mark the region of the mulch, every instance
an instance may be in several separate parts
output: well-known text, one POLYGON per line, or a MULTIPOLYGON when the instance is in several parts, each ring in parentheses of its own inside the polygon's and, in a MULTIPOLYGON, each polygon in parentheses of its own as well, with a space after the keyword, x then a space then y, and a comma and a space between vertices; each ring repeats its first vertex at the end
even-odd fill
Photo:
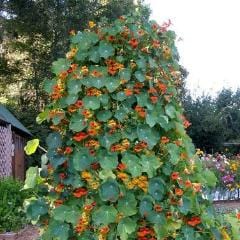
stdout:
POLYGON ((33 226, 28 226, 26 227, 18 233, 16 240, 36 240, 38 238, 39 234, 38 228, 33 226))

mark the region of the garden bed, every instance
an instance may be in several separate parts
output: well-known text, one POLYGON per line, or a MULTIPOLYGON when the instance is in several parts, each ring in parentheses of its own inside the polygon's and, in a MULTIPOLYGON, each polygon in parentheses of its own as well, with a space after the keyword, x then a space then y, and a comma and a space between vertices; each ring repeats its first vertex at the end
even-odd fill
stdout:
POLYGON ((214 201, 214 206, 217 212, 233 212, 237 209, 240 209, 240 200, 221 200, 217 201, 214 201))
POLYGON ((14 235, 0 234, 0 240, 36 240, 38 238, 39 234, 38 229, 36 227, 32 226, 27 226, 27 227, 20 231, 14 235))

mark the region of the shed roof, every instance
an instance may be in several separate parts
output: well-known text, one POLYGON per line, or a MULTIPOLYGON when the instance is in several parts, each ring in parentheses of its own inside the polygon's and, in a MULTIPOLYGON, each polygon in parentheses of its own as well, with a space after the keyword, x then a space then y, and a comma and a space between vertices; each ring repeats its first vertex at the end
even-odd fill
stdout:
POLYGON ((29 135, 32 135, 28 129, 12 114, 9 110, 2 105, 0 103, 0 120, 1 120, 10 124, 14 127, 25 133, 29 135))

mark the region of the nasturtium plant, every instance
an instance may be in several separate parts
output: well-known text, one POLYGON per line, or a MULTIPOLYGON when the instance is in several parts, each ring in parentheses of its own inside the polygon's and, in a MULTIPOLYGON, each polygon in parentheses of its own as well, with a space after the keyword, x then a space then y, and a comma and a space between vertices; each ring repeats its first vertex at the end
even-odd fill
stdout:
POLYGON ((39 117, 38 122, 50 121, 52 131, 46 139, 47 152, 44 156, 38 180, 34 177, 27 181, 27 186, 37 187, 39 196, 32 197, 26 209, 28 217, 43 227, 41 239, 45 240, 56 239, 97 239, 101 240, 150 239, 179 239, 203 239, 223 239, 222 233, 227 234, 226 230, 212 214, 210 218, 206 218, 206 211, 212 204, 203 194, 206 188, 214 185, 215 177, 210 171, 203 173, 201 165, 192 143, 185 130, 190 123, 184 118, 177 91, 181 78, 181 68, 178 63, 178 56, 175 44, 175 32, 168 30, 169 22, 159 26, 155 21, 140 20, 137 16, 122 17, 109 24, 89 22, 89 29, 76 33, 71 31, 70 48, 65 57, 54 62, 52 67, 53 79, 45 81, 45 89, 51 99, 50 103, 39 117))

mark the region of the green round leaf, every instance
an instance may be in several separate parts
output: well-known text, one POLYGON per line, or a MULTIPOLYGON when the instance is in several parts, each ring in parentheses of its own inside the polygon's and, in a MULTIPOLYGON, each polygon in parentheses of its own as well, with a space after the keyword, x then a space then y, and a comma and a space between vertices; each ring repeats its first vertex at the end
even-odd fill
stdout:
POLYGON ((104 201, 108 201, 115 202, 117 201, 119 197, 119 192, 120 194, 118 183, 114 180, 108 179, 110 180, 108 180, 102 184, 101 185, 99 190, 100 198, 104 201))
POLYGON ((117 214, 117 210, 112 206, 101 206, 101 207, 94 211, 92 217, 94 224, 99 225, 104 224, 102 225, 107 225, 116 221, 117 214))
POLYGON ((57 75, 58 74, 64 71, 67 71, 69 69, 71 62, 68 60, 64 58, 59 58, 58 60, 53 62, 52 67, 52 72, 57 75))
POLYGON ((137 203, 137 202, 133 193, 127 193, 124 197, 119 199, 118 202, 117 208, 119 212, 124 214, 124 216, 131 216, 136 214, 137 212, 137 207, 136 209, 137 203))
POLYGON ((88 109, 96 110, 96 109, 100 108, 100 101, 98 97, 92 96, 85 96, 83 99, 84 107, 88 109))
POLYGON ((105 122, 109 120, 112 116, 112 112, 108 110, 101 110, 103 111, 99 111, 97 114, 97 119, 100 121, 105 122))
POLYGON ((69 94, 72 95, 78 94, 81 90, 81 85, 82 85, 80 80, 71 79, 71 81, 70 79, 67 83, 68 89, 69 94))
POLYGON ((27 155, 31 155, 31 154, 35 153, 39 145, 39 139, 34 139, 29 141, 28 140, 26 147, 25 145, 24 150, 27 155))
POLYGON ((98 50, 101 57, 103 57, 105 59, 110 58, 108 57, 113 56, 115 51, 111 44, 108 43, 104 41, 101 41, 99 45, 99 50, 98 50))

